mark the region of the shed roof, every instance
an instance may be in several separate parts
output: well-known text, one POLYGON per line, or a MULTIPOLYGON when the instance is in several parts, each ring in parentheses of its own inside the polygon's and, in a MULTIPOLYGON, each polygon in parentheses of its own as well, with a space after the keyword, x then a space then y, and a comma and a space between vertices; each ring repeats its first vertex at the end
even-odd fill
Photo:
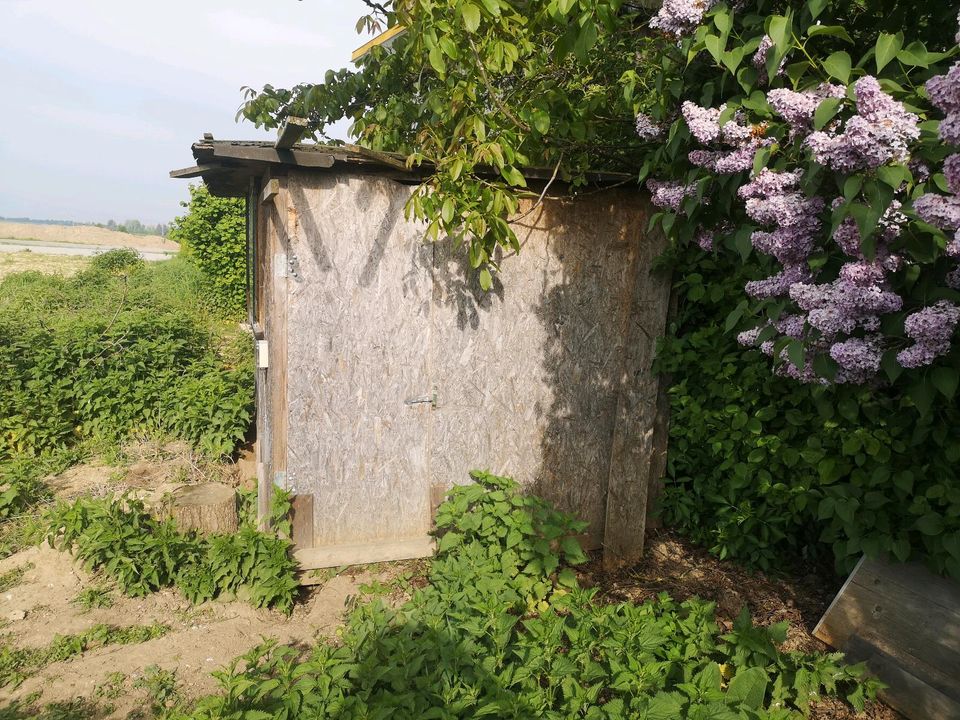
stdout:
MULTIPOLYGON (((201 177, 211 193, 218 196, 243 197, 247 194, 250 178, 291 167, 320 171, 344 171, 390 177, 401 182, 415 184, 423 181, 433 171, 429 165, 407 168, 405 155, 371 150, 353 145, 293 144, 287 148, 283 142, 257 141, 214 140, 209 134, 191 146, 197 165, 171 171, 170 177, 180 179, 201 177)), ((635 178, 635 174, 604 172, 588 173, 589 182, 600 186, 626 183, 635 178)), ((524 176, 531 181, 548 181, 554 173, 553 168, 523 168, 524 176)))

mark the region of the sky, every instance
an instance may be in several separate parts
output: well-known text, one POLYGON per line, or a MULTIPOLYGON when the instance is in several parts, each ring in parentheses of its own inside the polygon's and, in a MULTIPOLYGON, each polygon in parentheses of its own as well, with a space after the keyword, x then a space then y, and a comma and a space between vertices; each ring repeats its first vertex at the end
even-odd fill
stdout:
MULTIPOLYGON (((146 2, 123 0, 0 0, 0 216, 99 222, 137 219, 149 225, 168 221, 183 211, 179 202, 187 197, 187 181, 169 179, 168 171, 195 164, 189 146, 206 131, 221 139, 275 139, 276 135, 234 118, 243 98, 240 87, 287 87, 305 81, 321 82, 327 69, 350 66, 350 52, 369 38, 355 33, 356 20, 367 11, 361 0, 209 0, 146 2)), ((345 124, 335 134, 346 139, 345 124)))

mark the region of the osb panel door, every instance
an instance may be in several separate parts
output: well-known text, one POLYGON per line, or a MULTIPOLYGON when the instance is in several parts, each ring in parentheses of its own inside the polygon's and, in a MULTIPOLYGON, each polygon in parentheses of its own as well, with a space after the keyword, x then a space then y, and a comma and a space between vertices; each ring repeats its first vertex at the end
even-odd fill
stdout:
POLYGON ((286 182, 289 204, 298 212, 290 243, 287 320, 288 370, 287 486, 314 495, 315 547, 372 543, 425 536, 430 527, 427 418, 431 412, 429 402, 416 402, 429 393, 430 298, 430 255, 423 255, 422 227, 404 221, 403 208, 411 190, 386 179, 315 173, 292 173, 286 182))
POLYGON ((604 539, 606 503, 617 408, 624 382, 625 346, 634 305, 633 294, 637 282, 660 283, 647 277, 650 263, 660 247, 643 247, 644 211, 637 193, 610 191, 579 200, 547 202, 514 225, 522 246, 521 254, 501 258, 501 272, 490 292, 483 292, 464 266, 463 250, 442 243, 436 246, 433 329, 431 368, 437 391, 437 409, 432 415, 431 483, 440 487, 464 481, 473 467, 508 474, 553 503, 589 522, 588 542, 598 548, 604 539))

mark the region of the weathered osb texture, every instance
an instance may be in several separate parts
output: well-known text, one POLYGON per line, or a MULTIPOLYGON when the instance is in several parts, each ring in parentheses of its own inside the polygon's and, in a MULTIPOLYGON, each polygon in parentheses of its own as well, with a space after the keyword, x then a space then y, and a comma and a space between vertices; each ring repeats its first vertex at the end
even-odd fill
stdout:
POLYGON ((383 178, 314 173, 287 177, 287 200, 297 211, 297 228, 291 239, 287 313, 288 379, 287 483, 299 493, 314 493, 315 546, 400 539, 426 534, 431 526, 428 503, 429 404, 406 405, 405 400, 429 392, 430 304, 430 269, 421 256, 422 228, 403 222, 403 207, 410 189, 383 178))
MULTIPOLYGON (((662 245, 643 238, 648 219, 638 193, 610 191, 574 201, 549 201, 516 226, 523 252, 501 260, 502 272, 491 292, 483 293, 467 270, 463 251, 447 243, 436 245, 433 368, 439 409, 432 414, 435 442, 431 456, 431 481, 442 486, 463 479, 470 468, 479 467, 512 475, 539 494, 588 521, 590 543, 598 547, 604 539, 608 477, 618 482, 623 472, 630 472, 638 483, 645 483, 647 474, 618 456, 615 468, 611 462, 617 408, 624 382, 634 384, 637 372, 647 372, 656 337, 662 334, 666 283, 647 274, 662 245), (632 332, 639 322, 648 326, 651 334, 643 338, 632 332), (628 339, 634 343, 632 358, 625 357, 628 339), (637 310, 660 318, 634 317, 637 310)), ((635 430, 652 427, 651 407, 637 407, 624 440, 649 462, 650 453, 635 430)), ((634 533, 643 534, 643 512, 636 516, 634 533)))
POLYGON ((489 294, 480 290, 460 248, 423 242, 422 226, 404 221, 403 208, 413 189, 383 178, 337 173, 293 172, 285 179, 286 202, 296 210, 296 224, 288 233, 293 272, 287 279, 287 484, 298 492, 315 494, 315 546, 417 538, 427 533, 438 491, 469 480, 468 471, 477 467, 514 476, 525 485, 590 522, 589 538, 598 546, 607 537, 623 548, 642 540, 646 489, 653 459, 657 385, 649 370, 656 339, 663 332, 668 298, 668 281, 649 274, 653 260, 662 249, 662 239, 645 235, 648 207, 637 192, 610 190, 573 201, 549 201, 519 222, 522 253, 501 259, 502 272, 489 294), (608 487, 616 509, 608 513, 608 487))

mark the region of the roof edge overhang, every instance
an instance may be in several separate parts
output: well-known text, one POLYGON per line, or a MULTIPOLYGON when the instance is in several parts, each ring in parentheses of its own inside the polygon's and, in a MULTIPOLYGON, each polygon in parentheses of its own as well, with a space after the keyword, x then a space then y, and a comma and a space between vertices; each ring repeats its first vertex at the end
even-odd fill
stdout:
MULTIPOLYGON (((201 178, 215 196, 245 197, 249 190, 251 178, 283 173, 293 168, 321 172, 347 172, 355 174, 369 174, 392 179, 405 184, 420 184, 433 173, 432 166, 426 164, 411 168, 407 166, 406 155, 376 151, 352 145, 295 144, 288 148, 278 147, 278 143, 258 141, 219 141, 207 137, 191 146, 197 165, 169 172, 171 177, 177 179, 201 178)), ((637 178, 636 174, 612 172, 587 173, 587 181, 594 186, 624 185, 637 178)), ((530 167, 522 170, 525 177, 533 185, 551 183, 555 174, 555 169, 530 167)), ((496 171, 491 168, 480 173, 497 176, 496 171)))

